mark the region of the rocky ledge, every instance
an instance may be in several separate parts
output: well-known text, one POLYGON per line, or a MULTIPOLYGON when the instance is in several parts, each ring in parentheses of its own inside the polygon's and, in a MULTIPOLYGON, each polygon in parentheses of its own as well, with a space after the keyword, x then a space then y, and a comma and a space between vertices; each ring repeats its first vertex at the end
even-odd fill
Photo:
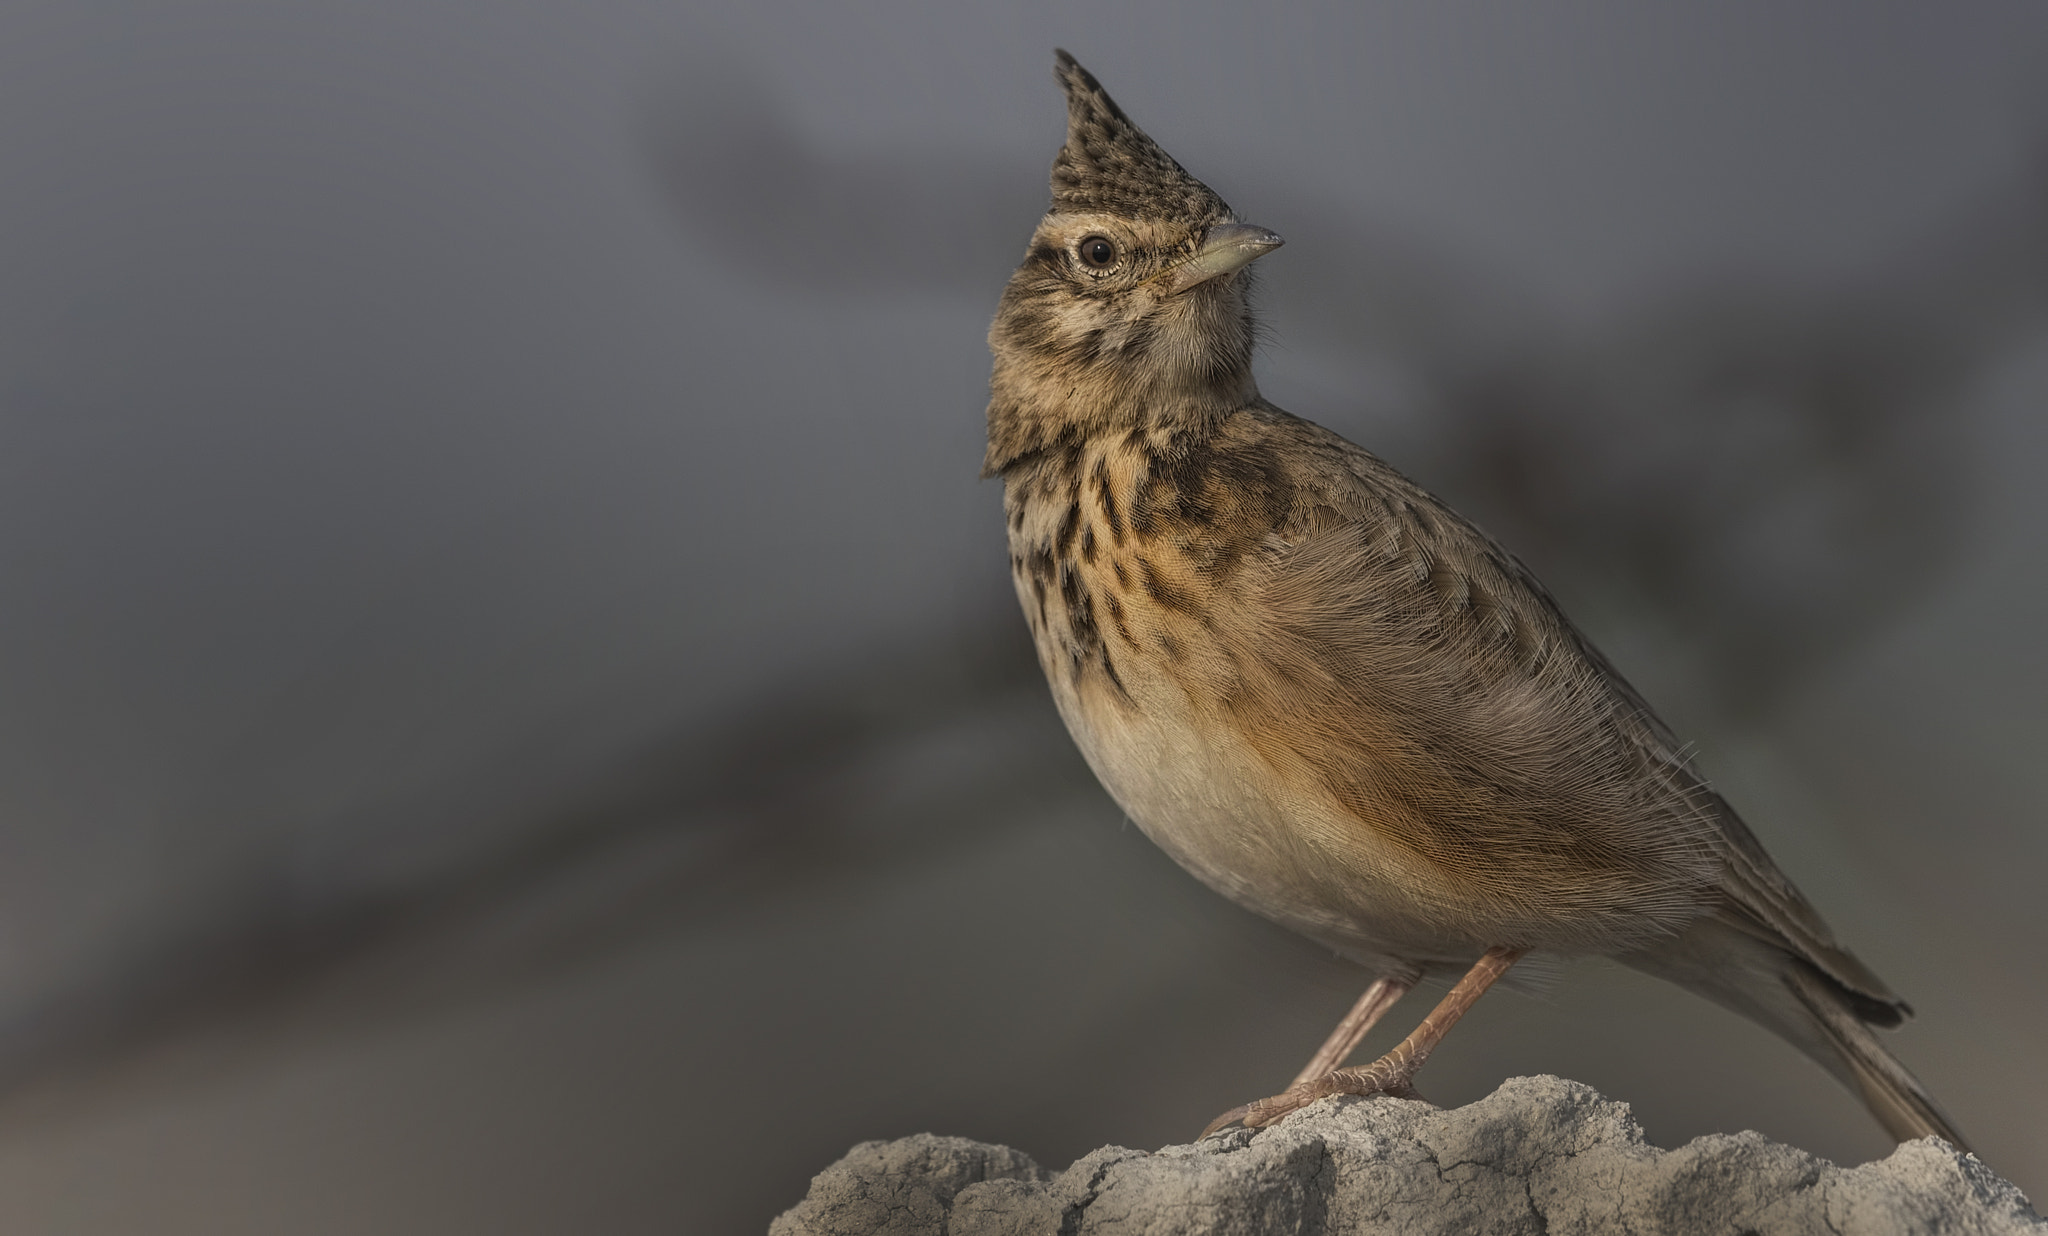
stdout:
POLYGON ((1647 1145, 1627 1108, 1576 1082, 1541 1076, 1511 1079, 1485 1099, 1453 1110, 1388 1098, 1324 1100, 1261 1132, 1242 1130, 1150 1153, 1114 1147, 1096 1150, 1055 1175, 1014 1149, 932 1134, 863 1144, 816 1177, 806 1198, 771 1225, 771 1236, 1078 1236, 1195 1234, 1550 1233, 1906 1234, 2048 1234, 2048 1228, 2018 1189, 1976 1159, 1932 1138, 1906 1144, 1884 1160, 1847 1169, 1753 1133, 1707 1136, 1669 1152, 1647 1145))

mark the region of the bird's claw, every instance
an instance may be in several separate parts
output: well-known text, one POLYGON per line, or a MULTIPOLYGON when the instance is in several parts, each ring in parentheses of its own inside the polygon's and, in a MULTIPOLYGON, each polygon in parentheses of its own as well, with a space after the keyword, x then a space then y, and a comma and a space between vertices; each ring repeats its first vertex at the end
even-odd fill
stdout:
POLYGON ((1252 1105, 1240 1105, 1223 1113, 1211 1121, 1203 1130, 1198 1141, 1245 1120, 1252 1105))
POLYGON ((1288 1115, 1330 1095, 1345 1094, 1360 1097, 1382 1094, 1396 1098, 1420 1100, 1422 1096, 1415 1090, 1409 1077, 1399 1075, 1383 1079, 1366 1069, 1340 1069, 1276 1095, 1232 1108, 1211 1121, 1200 1136, 1206 1137, 1234 1124, 1250 1129, 1261 1129, 1273 1125, 1288 1115))

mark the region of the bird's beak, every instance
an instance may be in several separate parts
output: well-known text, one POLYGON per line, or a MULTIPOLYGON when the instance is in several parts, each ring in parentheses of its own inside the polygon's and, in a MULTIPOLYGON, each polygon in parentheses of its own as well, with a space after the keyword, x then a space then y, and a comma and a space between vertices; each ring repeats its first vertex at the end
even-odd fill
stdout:
POLYGON ((1165 273, 1168 295, 1176 295, 1212 279, 1235 271, 1284 243, 1281 237, 1269 229, 1251 224, 1231 223, 1212 227, 1207 233, 1200 248, 1194 256, 1165 273))

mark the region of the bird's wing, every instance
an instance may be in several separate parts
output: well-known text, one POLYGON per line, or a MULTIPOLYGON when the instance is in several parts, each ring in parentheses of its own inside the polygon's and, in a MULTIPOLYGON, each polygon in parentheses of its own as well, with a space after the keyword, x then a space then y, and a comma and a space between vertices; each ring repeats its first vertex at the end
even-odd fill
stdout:
POLYGON ((1269 424, 1290 450, 1315 457, 1295 515, 1246 571, 1247 613, 1261 628, 1245 636, 1270 655, 1241 668, 1231 714, 1258 751, 1317 780, 1365 826, 1459 877, 1451 882, 1508 926, 1563 918, 1589 948, 1613 943, 1599 937, 1670 931, 1704 910, 1774 942, 1875 1004, 1897 999, 1845 949, 1726 803, 1692 770, 1675 738, 1613 666, 1579 634, 1529 570, 1481 532, 1387 465, 1331 433, 1282 414, 1269 424))

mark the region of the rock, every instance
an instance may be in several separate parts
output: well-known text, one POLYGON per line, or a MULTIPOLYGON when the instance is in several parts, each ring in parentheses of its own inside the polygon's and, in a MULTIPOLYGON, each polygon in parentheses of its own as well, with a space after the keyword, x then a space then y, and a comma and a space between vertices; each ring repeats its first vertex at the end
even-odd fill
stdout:
POLYGON ((1146 1152, 1110 1147, 1094 1151, 1055 1176, 1015 1149, 929 1135, 861 1145, 815 1178, 807 1198, 773 1222, 770 1236, 1144 1236, 1359 1233, 1695 1233, 1887 1236, 1911 1233, 2048 1235, 2048 1227, 2018 1190, 1976 1159, 1932 1138, 1906 1144, 1882 1161, 1846 1169, 1753 1133, 1707 1136, 1669 1152, 1647 1145, 1627 1108, 1578 1083, 1546 1076, 1511 1079, 1485 1099, 1452 1111, 1390 1098, 1324 1100, 1263 1131, 1234 1130, 1193 1145, 1146 1152))

